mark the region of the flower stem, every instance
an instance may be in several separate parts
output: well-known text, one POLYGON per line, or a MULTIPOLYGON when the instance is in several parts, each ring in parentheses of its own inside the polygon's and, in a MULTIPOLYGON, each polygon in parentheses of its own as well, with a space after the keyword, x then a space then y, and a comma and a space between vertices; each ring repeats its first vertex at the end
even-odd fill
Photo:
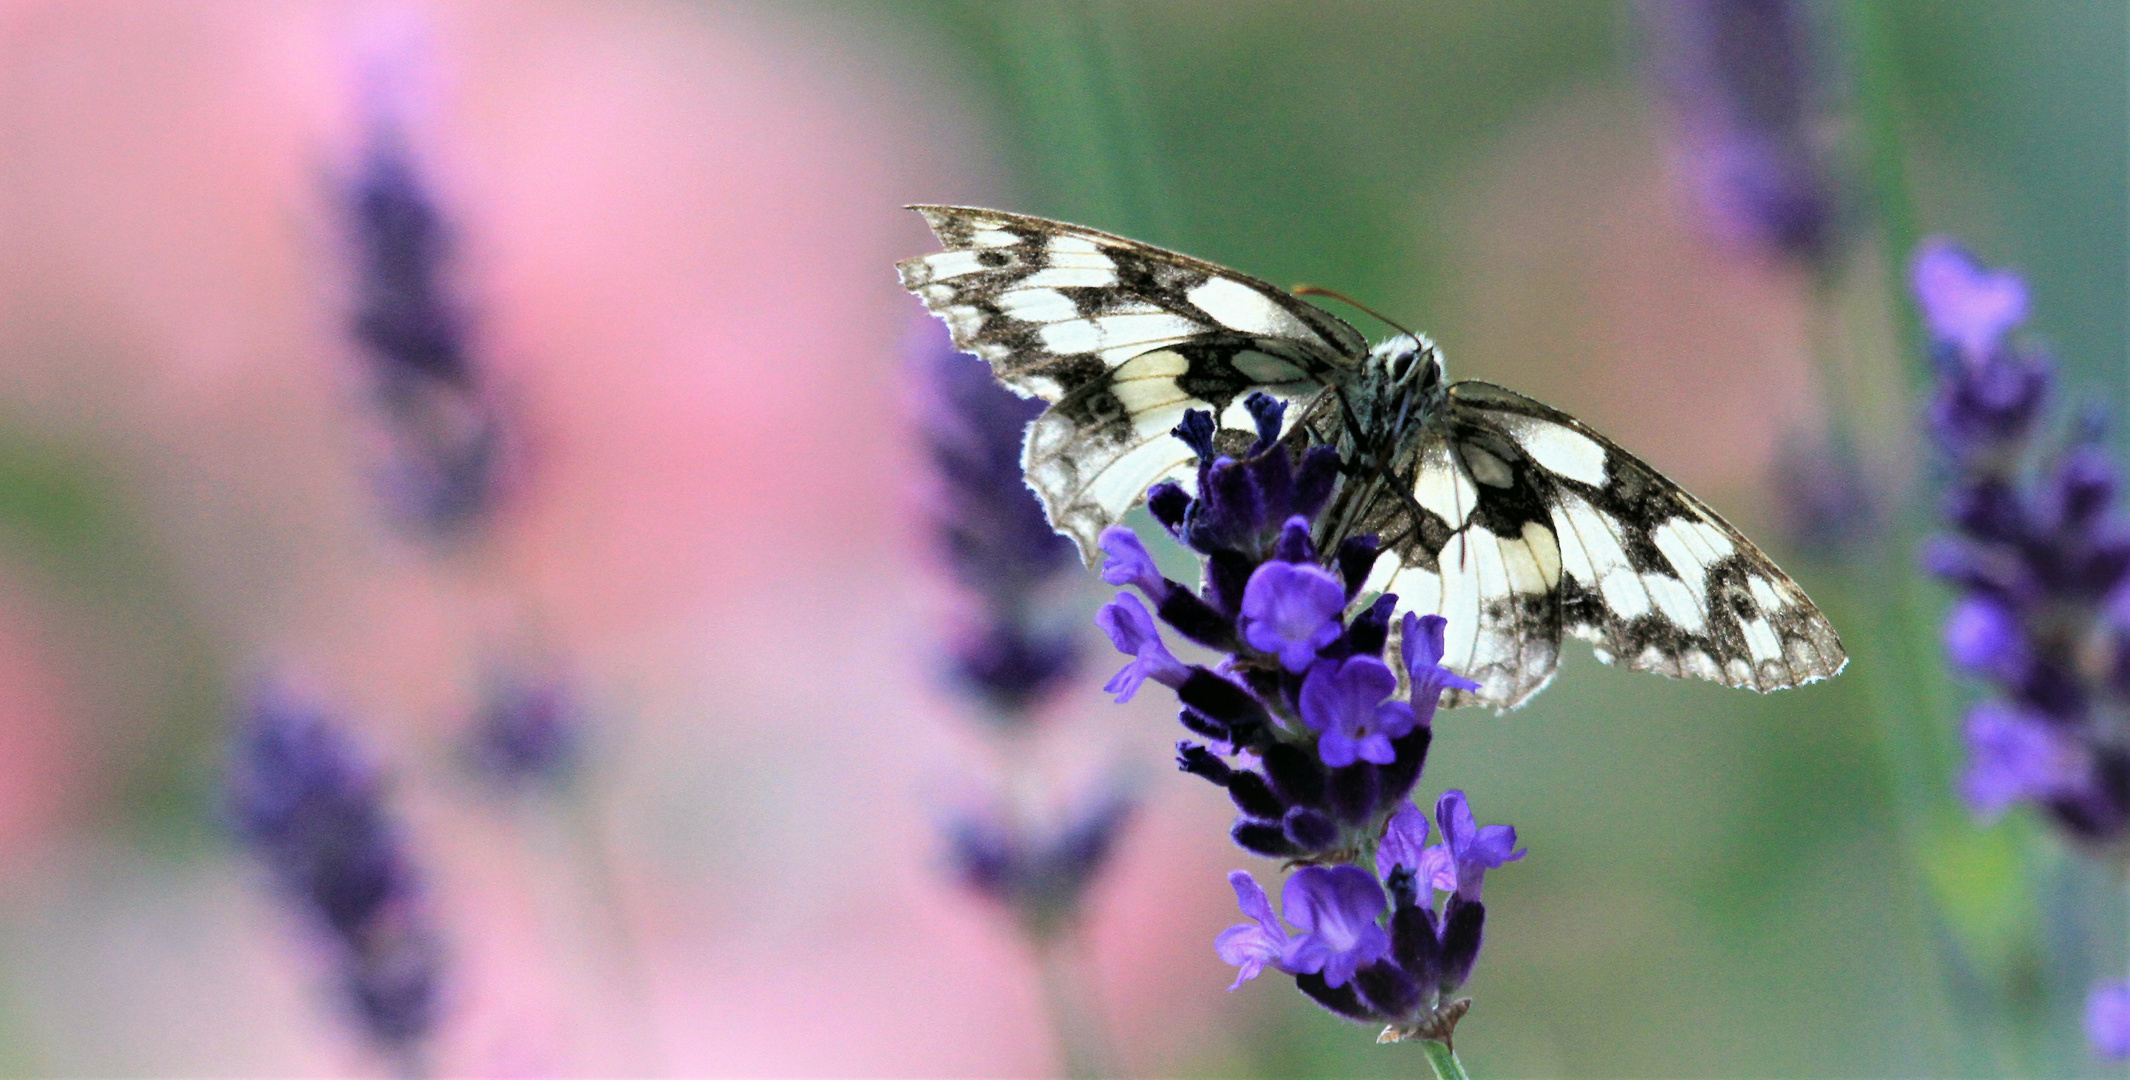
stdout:
POLYGON ((1117 1074, 1110 1048, 1081 964, 1084 957, 1068 932, 1064 936, 1036 944, 1045 1006, 1053 1028, 1067 1077, 1094 1078, 1117 1074))
POLYGON ((1421 1039, 1418 1043, 1425 1054, 1437 1080, 1470 1080, 1467 1073, 1450 1045, 1433 1039, 1421 1039))

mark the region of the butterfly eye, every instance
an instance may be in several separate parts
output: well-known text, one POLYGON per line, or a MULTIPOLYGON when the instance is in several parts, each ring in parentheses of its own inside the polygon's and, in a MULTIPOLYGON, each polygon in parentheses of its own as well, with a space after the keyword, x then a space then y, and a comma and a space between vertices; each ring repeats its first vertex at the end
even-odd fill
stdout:
POLYGON ((1395 384, 1404 382, 1411 372, 1415 354, 1410 351, 1401 351, 1393 354, 1389 361, 1388 368, 1391 380, 1395 384))

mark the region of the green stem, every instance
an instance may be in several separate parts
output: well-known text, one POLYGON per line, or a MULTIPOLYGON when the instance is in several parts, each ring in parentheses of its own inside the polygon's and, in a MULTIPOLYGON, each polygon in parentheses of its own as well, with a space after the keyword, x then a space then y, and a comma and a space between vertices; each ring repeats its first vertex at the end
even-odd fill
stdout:
POLYGON ((1083 955, 1074 946, 1075 935, 1068 929, 1063 935, 1036 943, 1044 998, 1067 1076, 1075 1078, 1095 1078, 1117 1074, 1109 1045, 1082 967, 1083 955))
POLYGON ((638 1068, 650 1063, 655 1069, 664 1063, 664 1046, 649 996, 641 953, 619 877, 618 868, 597 803, 590 796, 552 806, 565 818, 565 827, 573 832, 585 888, 602 925, 595 929, 603 935, 606 947, 600 951, 611 968, 609 975, 624 996, 622 1007, 630 1028, 630 1042, 638 1058, 630 1064, 638 1068))
POLYGON ((1429 1039, 1419 1041, 1437 1080, 1469 1080, 1468 1075, 1451 1046, 1443 1042, 1429 1039))

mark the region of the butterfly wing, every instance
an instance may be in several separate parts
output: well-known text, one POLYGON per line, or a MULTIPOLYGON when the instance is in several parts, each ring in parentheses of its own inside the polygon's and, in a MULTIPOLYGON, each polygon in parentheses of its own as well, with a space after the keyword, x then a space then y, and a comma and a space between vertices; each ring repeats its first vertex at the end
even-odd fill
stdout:
POLYGON ((1416 446, 1408 472, 1413 499, 1378 499, 1368 518, 1387 548, 1370 585, 1399 595, 1403 606, 1449 619, 1444 665, 1483 684, 1479 691, 1455 694, 1447 703, 1515 708, 1551 681, 1564 632, 1592 641, 1599 659, 1635 670, 1706 679, 1765 692, 1814 682, 1842 671, 1847 656, 1833 628, 1799 587, 1748 539, 1686 490, 1569 415, 1488 383, 1466 382, 1453 385, 1444 423, 1416 446))
POLYGON ((1168 434, 1188 409, 1209 409, 1225 429, 1255 434, 1242 402, 1254 390, 1295 402, 1347 378, 1366 353, 1366 341, 1346 323, 1272 285, 1201 260, 1091 229, 1030 216, 964 207, 917 206, 947 251, 899 263, 901 282, 947 324, 956 346, 985 359, 1009 388, 1053 403, 1029 428, 1022 464, 1053 525, 1075 539, 1090 564, 1096 559, 1096 538, 1162 478, 1189 476, 1193 461, 1189 448, 1168 434))

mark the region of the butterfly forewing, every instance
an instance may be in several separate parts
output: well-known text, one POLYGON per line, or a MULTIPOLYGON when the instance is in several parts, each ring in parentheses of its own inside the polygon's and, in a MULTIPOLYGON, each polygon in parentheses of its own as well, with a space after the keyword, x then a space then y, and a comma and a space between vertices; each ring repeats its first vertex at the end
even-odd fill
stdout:
POLYGON ((900 263, 901 282, 947 324, 957 346, 990 362, 1002 383, 1055 404, 1030 429, 1022 464, 1057 529, 1073 537, 1092 562, 1098 533, 1136 503, 1154 481, 1190 473, 1191 453, 1168 434, 1188 409, 1209 409, 1224 428, 1248 432, 1253 425, 1241 403, 1254 390, 1296 402, 1347 376, 1366 353, 1366 341, 1346 323, 1262 281, 1183 255, 1079 226, 984 209, 917 206, 947 250, 900 263))

